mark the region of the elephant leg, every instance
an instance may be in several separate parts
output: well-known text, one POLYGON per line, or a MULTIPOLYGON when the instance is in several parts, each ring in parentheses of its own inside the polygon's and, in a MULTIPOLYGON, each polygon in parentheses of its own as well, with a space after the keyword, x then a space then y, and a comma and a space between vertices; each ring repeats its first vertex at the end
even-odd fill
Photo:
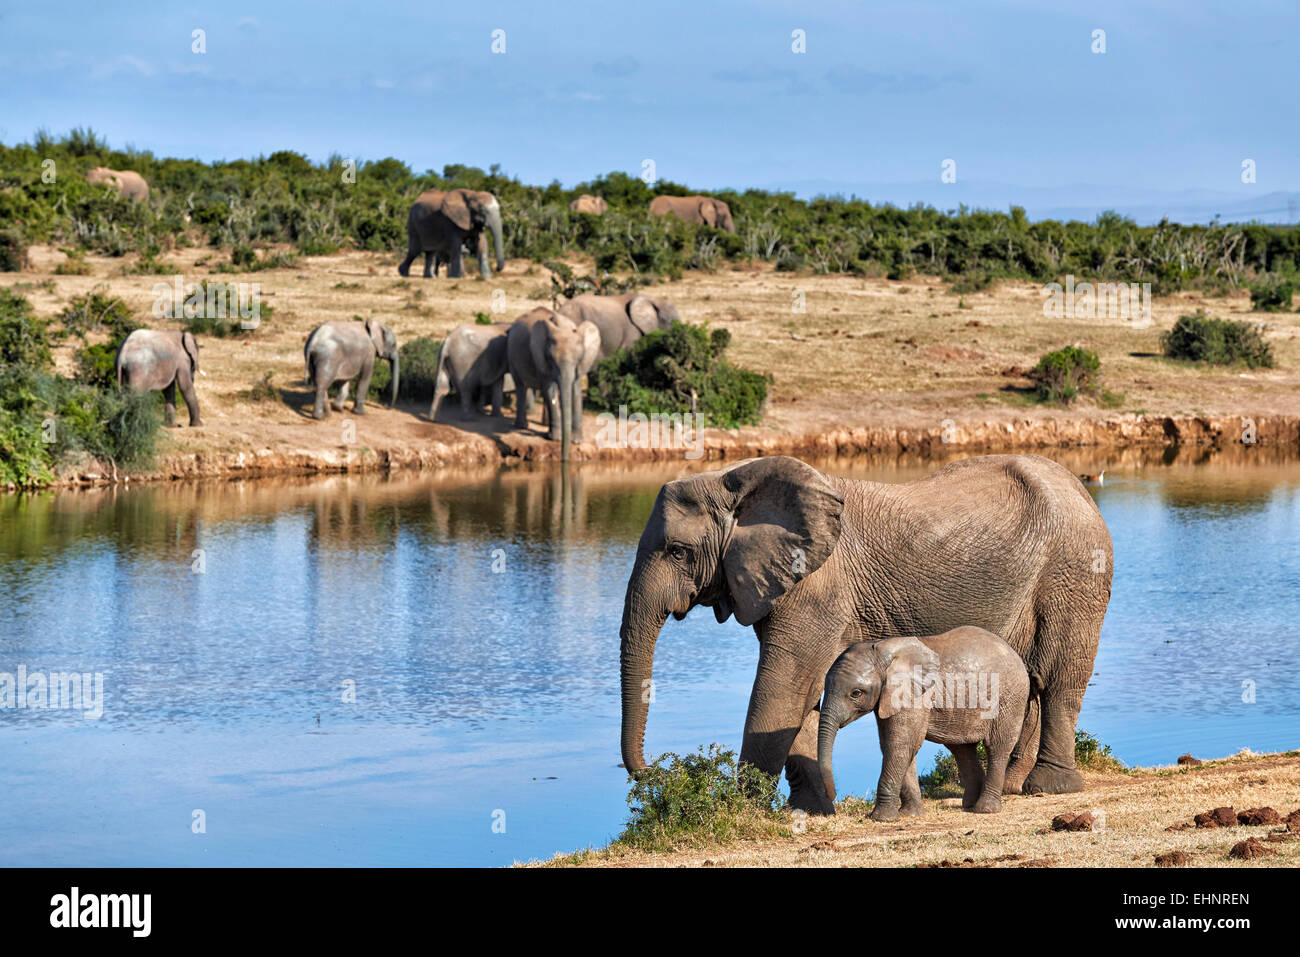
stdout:
POLYGON ((1083 789, 1082 777, 1074 766, 1075 730, 1085 688, 1072 688, 1053 685, 1043 689, 1040 696, 1041 722, 1039 749, 1035 764, 1021 787, 1021 793, 1072 793, 1083 789))
POLYGON ((190 427, 198 427, 202 426, 196 394, 191 374, 187 370, 178 375, 176 382, 181 392, 187 407, 190 427))
POLYGON ((527 400, 528 390, 519 378, 515 378, 515 415, 514 428, 519 429, 527 429, 527 419, 528 405, 527 400))
POLYGON ((165 423, 167 427, 176 427, 176 414, 175 401, 176 385, 175 380, 163 389, 165 404, 165 423))
POLYGON ((504 397, 504 388, 503 379, 497 379, 493 384, 491 388, 491 395, 492 415, 499 418, 503 416, 502 410, 504 397))
POLYGON ((462 419, 467 420, 474 418, 477 410, 478 385, 472 375, 463 379, 458 388, 462 419))
POLYGON ((477 242, 477 254, 480 277, 486 280, 491 278, 491 271, 489 263, 488 248, 487 240, 485 235, 480 232, 477 242))
POLYGON ((326 418, 328 414, 326 406, 328 399, 328 392, 330 384, 330 380, 321 370, 317 369, 315 376, 316 391, 312 417, 318 420, 326 418))
POLYGON ((985 776, 978 754, 977 744, 952 744, 949 748, 956 760, 963 789, 962 807, 968 809, 973 807, 979 799, 984 790, 985 776))
POLYGON ((362 370, 356 389, 353 411, 354 415, 365 415, 365 404, 373 374, 374 364, 372 359, 362 370))
POLYGON ((924 807, 921 795, 915 755, 906 773, 901 792, 901 803, 900 812, 902 816, 922 816, 924 812, 924 807))
POLYGON ((399 266, 399 274, 405 277, 409 275, 410 266, 418 254, 419 250, 418 245, 412 236, 406 257, 399 266))
POLYGON ((447 274, 449 278, 461 278, 463 274, 462 267, 462 260, 461 239, 458 237, 453 240, 448 263, 448 272, 447 274))
POLYGON ((424 265, 423 274, 424 278, 431 278, 431 269, 433 272, 433 276, 436 276, 437 268, 437 263, 434 252, 429 251, 424 252, 424 265))
POLYGON ((344 404, 350 389, 351 384, 349 380, 344 380, 340 387, 336 398, 330 405, 337 411, 344 412, 344 404))
POLYGON ((986 744, 988 755, 988 769, 982 793, 971 809, 977 813, 994 813, 1001 810, 1006 768, 1019 731, 1019 727, 1009 727, 1006 722, 995 722, 986 744))
POLYGON ((907 780, 909 773, 916 780, 915 759, 925 736, 927 715, 924 709, 901 709, 888 719, 876 717, 883 760, 881 776, 878 783, 876 801, 871 816, 874 821, 893 821, 903 813, 914 817, 923 811, 919 805, 902 806, 903 792, 910 787, 907 780))
POLYGON ((1038 751, 1041 727, 1040 714, 1040 702, 1036 696, 1028 703, 1021 735, 1021 739, 1012 752, 1003 785, 1003 794, 1021 794, 1025 779, 1034 765, 1038 751))

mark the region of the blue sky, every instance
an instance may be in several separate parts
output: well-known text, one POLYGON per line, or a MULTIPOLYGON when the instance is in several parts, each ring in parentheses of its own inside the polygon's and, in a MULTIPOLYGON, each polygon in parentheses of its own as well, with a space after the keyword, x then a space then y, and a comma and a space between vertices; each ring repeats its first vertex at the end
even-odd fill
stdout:
POLYGON ((944 195, 1003 198, 998 189, 1041 190, 1063 202, 1102 190, 1135 198, 1178 191, 1205 191, 1243 199, 1300 187, 1300 126, 1295 121, 1295 38, 1300 35, 1300 4, 1289 2, 1006 2, 924 3, 814 2, 395 4, 334 2, 130 4, 10 4, 0 15, 0 140, 25 141, 41 126, 55 133, 87 124, 115 144, 204 159, 247 157, 292 148, 318 160, 332 153, 370 159, 394 155, 419 170, 460 162, 486 167, 494 162, 526 182, 574 184, 611 169, 639 172, 643 158, 653 158, 660 177, 703 187, 857 188, 925 199, 938 189, 941 162, 955 159, 959 188, 944 195), (1239 182, 1244 157, 1257 163, 1257 184, 1239 182), (1107 53, 1091 53, 1093 29, 1105 29, 1107 53), (206 30, 206 54, 192 53, 192 30, 206 30), (806 31, 806 54, 791 52, 794 29, 806 31), (494 29, 505 30, 506 53, 491 53, 494 29))

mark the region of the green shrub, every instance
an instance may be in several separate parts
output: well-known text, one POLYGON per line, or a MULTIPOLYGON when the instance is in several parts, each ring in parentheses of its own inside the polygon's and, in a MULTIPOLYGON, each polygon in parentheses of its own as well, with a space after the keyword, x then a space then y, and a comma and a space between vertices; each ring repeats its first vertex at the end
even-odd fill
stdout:
POLYGON ((620 350, 596 364, 589 377, 589 401, 593 407, 615 412, 626 405, 629 412, 671 414, 699 411, 711 427, 730 428, 758 423, 773 376, 731 366, 722 356, 730 341, 730 333, 722 328, 710 331, 705 327, 678 322, 666 330, 653 332, 634 343, 630 349, 620 350))
POLYGON ((1249 285, 1253 311, 1279 312, 1291 310, 1294 287, 1291 279, 1283 276, 1270 276, 1249 285))
POLYGON ((631 813, 625 829, 615 843, 647 850, 661 851, 683 846, 724 843, 740 839, 790 836, 783 818, 784 801, 777 789, 777 778, 765 774, 750 765, 738 766, 735 754, 714 744, 683 757, 672 753, 661 755, 637 775, 627 798, 631 813))
POLYGON ((1095 737, 1084 731, 1076 729, 1075 736, 1075 762, 1078 767, 1095 771, 1126 771, 1125 767, 1119 760, 1112 756, 1110 746, 1101 744, 1095 737))
POLYGON ((22 270, 28 265, 27 245, 22 233, 16 229, 5 229, 0 231, 0 272, 17 272, 22 270))
POLYGON ((1243 364, 1251 368, 1260 367, 1271 368, 1274 364, 1272 349, 1265 339, 1262 327, 1245 321, 1223 320, 1207 315, 1202 308, 1194 314, 1180 316, 1172 329, 1162 335, 1161 342, 1165 357, 1217 365, 1243 364))
POLYGON ((1067 346, 1041 356, 1036 367, 1026 375, 1035 385, 1037 398, 1041 401, 1069 404, 1082 393, 1097 393, 1099 389, 1099 358, 1095 353, 1075 346, 1067 346))
MULTIPOLYGON (((425 404, 431 402, 436 382, 436 371, 440 342, 428 337, 420 337, 405 343, 399 347, 401 381, 399 385, 399 400, 408 400, 425 404)), ((386 402, 391 380, 391 366, 386 360, 376 359, 368 396, 386 402)))
POLYGON ((10 288, 0 286, 0 363, 11 364, 33 369, 46 369, 52 364, 52 359, 46 322, 35 317, 28 300, 10 288))
POLYGON ((949 288, 950 292, 958 294, 967 294, 987 290, 994 285, 998 277, 987 269, 975 268, 959 276, 953 277, 949 288))
POLYGON ((60 250, 68 257, 64 261, 58 264, 54 270, 56 275, 85 275, 90 274, 92 270, 90 265, 85 259, 84 250, 73 247, 60 250))

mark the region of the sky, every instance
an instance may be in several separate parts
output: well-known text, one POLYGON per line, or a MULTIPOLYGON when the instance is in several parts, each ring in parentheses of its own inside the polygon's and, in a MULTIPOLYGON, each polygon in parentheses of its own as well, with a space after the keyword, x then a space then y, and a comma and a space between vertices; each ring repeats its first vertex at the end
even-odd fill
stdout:
POLYGON ((455 163, 501 168, 527 183, 571 186, 613 169, 639 174, 650 159, 658 177, 704 189, 761 187, 955 205, 955 201, 997 206, 1028 196, 1065 206, 1119 198, 1119 203, 1165 202, 1167 197, 1246 207, 1300 188, 1300 129, 1295 112, 1300 5, 1295 0, 1067 2, 735 2, 411 4, 333 2, 108 4, 67 1, 0 7, 0 141, 11 144, 88 125, 114 145, 206 160, 251 157, 289 148, 312 157, 400 158, 418 172, 455 163), (945 159, 955 162, 956 183, 940 182, 945 159), (1256 182, 1240 181, 1247 158, 1255 162, 1256 182), (1105 30, 1105 53, 1093 53, 1095 30, 1105 30), (203 30, 206 52, 194 53, 194 30, 203 30), (794 53, 795 31, 803 31, 805 53, 794 53))

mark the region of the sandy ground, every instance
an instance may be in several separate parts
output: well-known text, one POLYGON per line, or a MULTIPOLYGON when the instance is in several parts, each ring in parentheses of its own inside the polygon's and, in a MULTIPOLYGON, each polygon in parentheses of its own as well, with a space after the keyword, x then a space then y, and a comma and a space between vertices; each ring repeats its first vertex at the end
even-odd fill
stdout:
POLYGON ((978 815, 961 811, 960 799, 926 800, 922 818, 879 824, 866 817, 870 807, 860 799, 841 800, 834 818, 805 817, 805 831, 784 839, 710 847, 660 854, 599 850, 560 856, 545 863, 555 866, 672 867, 910 867, 921 866, 1002 867, 1154 867, 1157 856, 1179 851, 1185 856, 1177 866, 1207 867, 1300 866, 1300 830, 1287 831, 1285 824, 1168 830, 1192 822, 1195 815, 1226 805, 1239 811, 1271 806, 1283 821, 1300 806, 1300 751, 1278 755, 1246 755, 1196 766, 1134 769, 1129 773, 1084 773, 1084 792, 1058 796, 1007 796, 1000 814, 978 815), (1091 831, 1053 831, 1053 818, 1090 812, 1096 820, 1091 831), (1232 848, 1252 837, 1263 843, 1262 856, 1246 859, 1230 856, 1232 848))
MULTIPOLYGON (((1043 317, 1040 286, 1008 281, 989 291, 959 296, 930 276, 905 281, 779 274, 767 265, 698 273, 645 290, 675 300, 686 318, 732 331, 731 360, 776 376, 763 428, 710 432, 710 458, 775 451, 858 452, 940 441, 974 449, 1166 442, 1172 433, 1189 442, 1237 442, 1241 416, 1260 420, 1259 442, 1295 445, 1300 424, 1300 314, 1250 314, 1248 294, 1205 300, 1193 292, 1155 301, 1149 329, 1124 319, 1055 319, 1043 317), (1278 362, 1274 370, 1199 369, 1159 358, 1159 333, 1199 306, 1220 317, 1266 321, 1278 362), (1116 397, 1102 409, 1085 403, 1064 411, 1030 404, 1016 369, 1030 368, 1043 352, 1068 344, 1080 344, 1101 354, 1105 387, 1116 397), (792 312, 796 290, 803 294, 806 313, 792 312)), ((346 412, 318 423, 310 417, 311 394, 303 379, 302 345, 311 330, 323 321, 378 317, 404 341, 422 335, 438 338, 482 312, 506 320, 549 301, 549 273, 526 260, 512 260, 493 280, 400 278, 397 255, 360 252, 301 258, 293 268, 242 274, 211 273, 229 254, 205 248, 176 249, 160 257, 165 271, 157 275, 127 275, 136 258, 88 257, 92 275, 53 275, 64 256, 57 248, 37 246, 27 272, 4 277, 32 300, 40 316, 55 316, 72 297, 101 286, 145 318, 150 316, 155 284, 172 279, 258 283, 274 318, 243 338, 204 338, 198 387, 204 428, 173 430, 164 445, 160 476, 434 466, 553 456, 558 449, 540 436, 540 426, 519 432, 508 418, 461 422, 455 408, 444 408, 435 424, 422 408, 371 403, 363 419, 346 412), (255 400, 250 391, 268 372, 276 398, 255 400), (344 421, 354 422, 357 434, 344 433, 344 421)), ((598 452, 589 440, 580 456, 628 455, 619 449, 598 452)), ((55 357, 65 371, 71 367, 70 346, 55 357)), ((167 320, 150 320, 155 327, 176 327, 167 320)))

